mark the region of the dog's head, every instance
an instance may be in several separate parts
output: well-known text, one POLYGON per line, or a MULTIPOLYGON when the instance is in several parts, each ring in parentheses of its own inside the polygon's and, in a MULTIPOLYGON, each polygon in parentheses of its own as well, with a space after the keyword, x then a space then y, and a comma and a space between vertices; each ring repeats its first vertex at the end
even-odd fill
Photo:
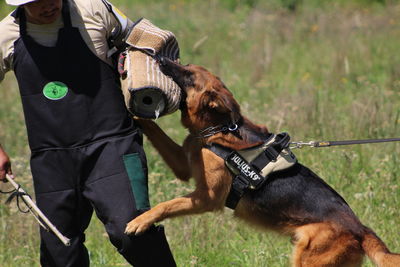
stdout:
POLYGON ((223 125, 230 125, 238 122, 241 118, 240 111, 240 107, 229 90, 228 90, 220 79, 202 67, 195 65, 182 65, 174 62, 166 58, 160 58, 160 68, 164 74, 169 76, 180 86, 183 91, 184 98, 181 109, 182 111, 182 124, 192 130, 199 130, 210 126, 223 125))

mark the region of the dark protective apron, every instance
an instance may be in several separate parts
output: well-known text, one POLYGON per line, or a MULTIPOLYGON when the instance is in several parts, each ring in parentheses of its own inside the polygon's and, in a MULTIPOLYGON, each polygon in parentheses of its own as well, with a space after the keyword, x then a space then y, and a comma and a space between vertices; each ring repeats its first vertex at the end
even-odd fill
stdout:
POLYGON ((104 224, 111 241, 128 261, 135 266, 174 266, 175 264, 163 231, 162 227, 153 227, 140 238, 124 235, 125 224, 149 207, 147 195, 147 163, 141 144, 141 138, 125 108, 118 77, 112 67, 98 58, 88 47, 77 28, 72 27, 69 11, 68 1, 63 1, 62 13, 64 28, 59 30, 56 47, 46 47, 37 43, 27 34, 25 13, 21 7, 17 11, 20 21, 20 37, 14 44, 14 71, 19 85, 27 128, 29 144, 32 151, 31 166, 34 181, 36 200, 39 207, 61 232, 71 239, 72 246, 66 247, 53 235, 41 229, 41 266, 89 266, 89 259, 87 251, 83 243, 85 239, 84 232, 88 225, 94 208, 98 217, 104 224))
POLYGON ((55 47, 45 47, 35 42, 26 32, 23 12, 21 12, 20 34, 21 38, 15 43, 14 69, 19 85, 28 133, 29 143, 32 151, 47 149, 74 147, 105 138, 111 136, 127 134, 132 131, 133 121, 128 115, 123 103, 123 97, 120 91, 118 79, 111 67, 93 54, 82 38, 77 28, 71 27, 71 20, 65 10, 63 15, 65 28, 60 29, 57 43, 55 47), (62 86, 52 85, 52 83, 62 83, 62 86))

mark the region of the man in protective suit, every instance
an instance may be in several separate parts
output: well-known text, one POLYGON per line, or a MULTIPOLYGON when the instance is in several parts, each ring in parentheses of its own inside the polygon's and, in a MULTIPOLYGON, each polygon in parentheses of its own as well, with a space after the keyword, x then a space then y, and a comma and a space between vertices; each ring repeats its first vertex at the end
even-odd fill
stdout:
MULTIPOLYGON (((100 0, 5 0, 9 4, 19 7, 0 22, 0 82, 8 70, 13 70, 19 85, 31 152, 31 167, 37 203, 40 209, 60 231, 72 241, 68 248, 51 233, 41 230, 40 262, 42 266, 73 266, 82 267, 89 266, 89 257, 85 245, 85 230, 88 226, 94 210, 104 225, 112 243, 131 265, 138 266, 175 266, 162 226, 154 227, 141 236, 129 236, 123 233, 128 222, 149 208, 147 181, 147 162, 142 147, 142 136, 125 107, 118 76, 111 60, 106 54, 109 50, 108 41, 118 22, 110 4, 100 0)), ((0 145, 0 179, 4 179, 6 173, 12 175, 10 159, 0 145)))

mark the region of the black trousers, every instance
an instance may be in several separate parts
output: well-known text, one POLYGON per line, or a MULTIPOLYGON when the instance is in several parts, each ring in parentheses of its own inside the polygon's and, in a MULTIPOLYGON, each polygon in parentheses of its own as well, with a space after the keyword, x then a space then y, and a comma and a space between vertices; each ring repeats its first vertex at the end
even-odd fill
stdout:
POLYGON ((41 265, 47 267, 84 267, 89 266, 89 258, 87 249, 84 245, 85 237, 84 232, 88 226, 94 209, 99 218, 103 223, 112 243, 130 264, 134 266, 176 266, 164 233, 163 226, 153 227, 143 235, 137 236, 129 236, 123 233, 127 223, 144 211, 149 208, 147 189, 147 162, 141 144, 141 137, 136 132, 127 136, 110 138, 75 148, 46 150, 32 153, 31 166, 34 181, 36 200, 39 207, 55 226, 66 236, 71 239, 71 246, 67 247, 54 235, 41 229, 41 265))

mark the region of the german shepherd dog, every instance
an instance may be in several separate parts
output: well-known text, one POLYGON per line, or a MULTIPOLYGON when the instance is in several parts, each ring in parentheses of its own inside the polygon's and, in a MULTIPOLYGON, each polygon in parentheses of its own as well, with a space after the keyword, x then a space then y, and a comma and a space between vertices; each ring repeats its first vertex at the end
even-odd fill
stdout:
MULTIPOLYGON (((184 100, 181 106, 181 123, 188 129, 189 133, 182 146, 175 143, 153 121, 140 119, 144 133, 180 181, 186 181, 193 176, 196 182, 195 191, 185 196, 160 203, 127 224, 126 234, 139 234, 155 223, 171 217, 201 213, 223 209, 232 184, 232 176, 221 158, 205 147, 206 144, 215 143, 238 151, 264 143, 270 134, 266 128, 255 124, 241 114, 239 105, 220 79, 202 67, 194 65, 181 65, 165 58, 160 58, 160 69, 175 81, 183 90, 184 100), (201 135, 202 130, 212 126, 231 125, 237 123, 239 127, 234 131, 222 131, 206 136, 201 135)), ((257 190, 248 190, 240 200, 234 211, 234 215, 256 225, 290 235, 294 244, 292 259, 292 265, 309 267, 324 266, 361 266, 365 253, 377 266, 400 267, 400 254, 391 253, 386 246, 372 230, 362 224, 342 197, 320 178, 305 166, 297 163, 288 169, 271 173, 261 188, 257 190)))

